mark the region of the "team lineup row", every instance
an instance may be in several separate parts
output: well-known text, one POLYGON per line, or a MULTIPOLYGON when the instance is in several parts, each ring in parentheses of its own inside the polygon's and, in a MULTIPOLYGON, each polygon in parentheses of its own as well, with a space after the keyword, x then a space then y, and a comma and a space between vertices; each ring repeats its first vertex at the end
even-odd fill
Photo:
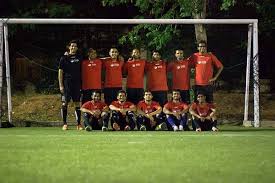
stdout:
POLYGON ((126 88, 128 100, 136 105, 142 100, 144 91, 143 87, 144 83, 144 75, 147 74, 147 89, 152 95, 153 99, 163 107, 167 102, 167 93, 168 89, 167 82, 167 72, 171 72, 173 77, 172 82, 172 90, 179 90, 181 101, 187 104, 190 104, 189 88, 190 90, 190 72, 191 68, 195 68, 195 100, 200 92, 206 97, 206 103, 213 103, 213 89, 212 84, 219 76, 224 67, 214 54, 207 52, 206 43, 201 41, 198 45, 199 52, 194 54, 187 58, 183 58, 183 50, 176 50, 175 55, 176 59, 168 64, 161 59, 161 54, 157 51, 153 51, 152 58, 150 62, 140 59, 140 53, 138 49, 133 49, 131 57, 126 63, 119 56, 119 51, 115 48, 111 48, 109 52, 110 57, 103 59, 97 58, 96 50, 89 48, 88 59, 84 60, 77 52, 78 49, 76 41, 71 41, 68 45, 68 54, 61 57, 59 65, 59 69, 58 76, 60 91, 62 95, 62 106, 61 110, 64 126, 67 126, 67 108, 68 102, 72 99, 75 105, 75 112, 78 125, 81 129, 80 122, 81 113, 80 108, 80 90, 82 90, 83 97, 82 104, 91 100, 92 91, 103 91, 106 104, 109 105, 117 99, 117 94, 122 88, 122 79, 123 73, 127 75, 127 81, 126 88), (104 85, 102 88, 102 73, 105 73, 105 78, 104 85), (218 69, 214 76, 214 68, 218 69))
MULTIPOLYGON (((207 130, 218 131, 216 115, 215 116, 216 110, 214 105, 205 101, 205 95, 201 93, 198 94, 198 103, 195 102, 190 106, 180 100, 180 93, 177 89, 172 91, 172 100, 166 103, 163 108, 162 108, 158 102, 152 100, 153 98, 151 91, 144 91, 144 100, 141 101, 136 105, 131 102, 127 101, 127 95, 124 90, 120 90, 117 95, 117 100, 113 101, 109 106, 101 101, 101 93, 98 91, 93 92, 91 100, 83 104, 80 110, 83 112, 84 123, 86 131, 97 130, 107 131, 110 120, 111 124, 112 130, 117 131, 123 130, 126 131, 137 129, 142 131, 151 130, 169 130, 178 131, 189 130, 187 116, 188 111, 192 117, 192 128, 198 132, 207 130)), ((69 126, 65 125, 62 129, 67 130, 69 126)))

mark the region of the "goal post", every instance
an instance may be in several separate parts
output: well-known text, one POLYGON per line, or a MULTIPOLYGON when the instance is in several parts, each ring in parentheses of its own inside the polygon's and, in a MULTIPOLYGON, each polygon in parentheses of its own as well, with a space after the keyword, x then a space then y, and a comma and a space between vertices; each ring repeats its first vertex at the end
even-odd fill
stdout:
MULTIPOLYGON (((251 54, 253 57, 253 77, 254 111, 254 119, 253 123, 254 127, 260 127, 259 104, 259 70, 258 43, 258 19, 35 19, 2 18, 0 21, 0 62, 0 66, 2 67, 3 60, 3 56, 5 56, 6 72, 7 91, 8 105, 8 119, 11 124, 12 122, 12 112, 11 93, 10 76, 9 57, 8 34, 8 24, 244 24, 248 25, 247 57, 246 78, 245 98, 244 115, 243 125, 248 126, 252 124, 248 119, 249 93, 250 70, 251 60, 251 54)), ((1 102, 3 100, 0 98, 1 102)))

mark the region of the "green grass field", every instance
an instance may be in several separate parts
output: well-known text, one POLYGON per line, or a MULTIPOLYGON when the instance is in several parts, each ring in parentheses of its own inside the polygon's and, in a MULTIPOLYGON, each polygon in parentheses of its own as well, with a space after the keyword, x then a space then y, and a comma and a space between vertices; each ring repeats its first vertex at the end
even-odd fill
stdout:
POLYGON ((240 182, 275 182, 275 129, 268 128, 262 129, 222 126, 219 133, 207 132, 198 133, 192 132, 136 132, 89 132, 75 130, 63 131, 59 128, 22 128, 0 129, 0 182, 6 183, 21 182, 67 182, 80 182, 115 182, 119 183, 126 182, 240 182))

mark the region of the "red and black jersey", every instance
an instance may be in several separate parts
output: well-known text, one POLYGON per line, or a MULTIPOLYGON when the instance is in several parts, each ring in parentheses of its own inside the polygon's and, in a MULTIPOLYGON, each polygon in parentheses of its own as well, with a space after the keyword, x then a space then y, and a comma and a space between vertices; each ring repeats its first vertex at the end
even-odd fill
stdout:
POLYGON ((146 68, 148 80, 147 87, 150 91, 166 91, 168 90, 167 79, 167 75, 166 64, 164 61, 161 61, 157 62, 147 63, 146 68))
POLYGON ((101 80, 102 62, 100 59, 96 59, 92 60, 83 60, 82 63, 82 88, 83 90, 94 89, 100 89, 102 88, 101 84, 101 80))
POLYGON ((196 85, 209 85, 209 81, 213 76, 213 67, 219 68, 223 66, 222 64, 217 58, 214 54, 210 53, 203 54, 199 53, 195 53, 189 58, 193 65, 194 65, 196 72, 195 77, 195 81, 196 85))
POLYGON ((137 108, 147 114, 149 114, 157 110, 161 107, 159 103, 154 101, 151 102, 151 104, 147 104, 144 100, 142 101, 141 101, 137 104, 137 108))
POLYGON ((122 87, 122 69, 124 62, 122 61, 113 61, 112 59, 108 59, 104 61, 103 62, 103 66, 105 70, 105 81, 104 86, 105 88, 109 88, 122 87))
POLYGON ((124 65, 124 72, 127 73, 127 88, 143 88, 144 86, 144 75, 145 65, 146 61, 144 60, 136 60, 134 61, 133 60, 126 62, 124 65))
POLYGON ((199 116, 203 117, 207 117, 212 111, 211 109, 215 109, 215 106, 213 104, 209 103, 205 103, 201 104, 197 103, 193 103, 191 106, 191 107, 199 116))
POLYGON ((91 110, 99 110, 101 111, 107 106, 104 102, 100 101, 96 102, 92 101, 89 101, 85 103, 82 105, 82 109, 83 108, 93 111, 91 110))
POLYGON ((172 87, 173 89, 182 90, 189 90, 190 88, 190 74, 191 64, 189 60, 185 59, 185 60, 178 61, 174 61, 168 64, 168 72, 172 72, 172 78, 173 76, 172 83, 172 87))
POLYGON ((170 111, 173 112, 180 112, 184 110, 188 109, 188 105, 182 102, 177 102, 177 103, 172 101, 167 103, 164 105, 164 109, 165 108, 170 111))

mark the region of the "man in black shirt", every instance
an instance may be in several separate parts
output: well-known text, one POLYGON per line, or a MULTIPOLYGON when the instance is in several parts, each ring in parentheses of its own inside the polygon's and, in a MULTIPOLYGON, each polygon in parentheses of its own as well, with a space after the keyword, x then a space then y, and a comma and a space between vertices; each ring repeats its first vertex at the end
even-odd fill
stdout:
POLYGON ((68 55, 65 55, 61 57, 59 64, 58 76, 60 91, 62 95, 62 104, 61 111, 63 122, 63 130, 68 130, 67 121, 67 106, 71 99, 74 102, 76 119, 77 123, 77 130, 81 130, 83 129, 80 123, 81 118, 80 103, 80 99, 81 93, 80 95, 81 83, 81 62, 82 58, 77 54, 78 47, 77 46, 77 42, 73 39, 68 45, 68 55))

